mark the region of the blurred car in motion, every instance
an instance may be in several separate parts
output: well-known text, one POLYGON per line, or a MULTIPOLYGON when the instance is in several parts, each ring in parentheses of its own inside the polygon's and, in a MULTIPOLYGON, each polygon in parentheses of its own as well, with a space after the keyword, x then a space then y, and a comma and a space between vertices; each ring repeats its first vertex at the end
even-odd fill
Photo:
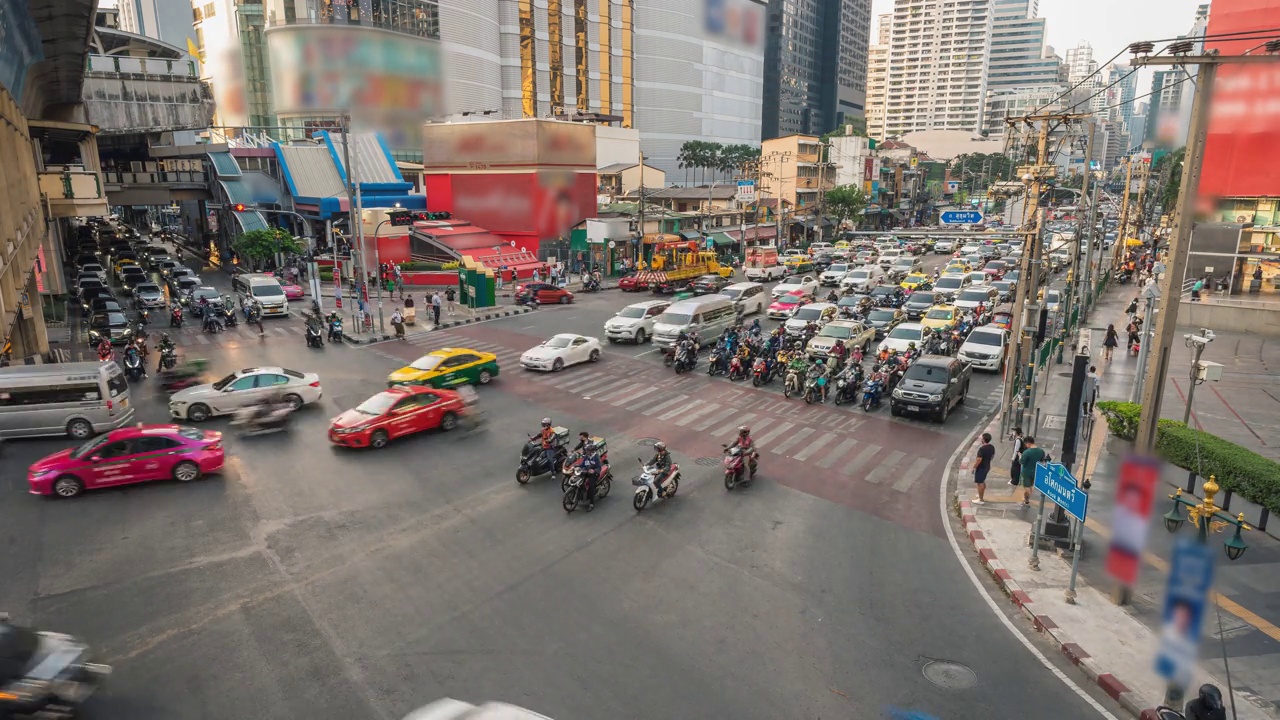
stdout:
POLYGON ((468 415, 469 404, 464 391, 474 398, 474 390, 464 385, 458 390, 432 388, 416 386, 397 386, 378 393, 357 406, 340 414, 331 421, 328 437, 333 444, 348 447, 362 447, 383 448, 393 439, 430 430, 451 431, 468 415))
POLYGON ((165 479, 189 482, 221 469, 224 462, 222 433, 177 425, 140 425, 117 429, 101 435, 76 448, 66 449, 48 456, 31 465, 28 472, 29 493, 40 495, 56 495, 63 498, 76 497, 86 490, 165 479))

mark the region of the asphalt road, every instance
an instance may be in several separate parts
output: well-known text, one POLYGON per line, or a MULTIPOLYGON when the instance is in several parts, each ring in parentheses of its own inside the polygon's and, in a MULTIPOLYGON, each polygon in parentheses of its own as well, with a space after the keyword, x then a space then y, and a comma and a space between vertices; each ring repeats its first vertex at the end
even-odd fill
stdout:
MULTIPOLYGON (((938 513, 938 483, 946 458, 981 414, 970 407, 943 426, 785 400, 779 392, 697 375, 676 378, 647 347, 610 347, 602 363, 550 376, 522 373, 510 358, 553 331, 596 333, 615 309, 638 298, 614 292, 515 318, 364 348, 307 349, 292 320, 269 321, 266 340, 235 332, 204 343, 179 335, 185 354, 209 357, 215 374, 259 363, 319 372, 326 392, 319 407, 306 408, 289 434, 229 440, 227 472, 191 485, 160 483, 92 493, 69 502, 25 495, 26 465, 69 444, 57 439, 7 443, 0 473, 1 605, 21 621, 86 637, 116 671, 92 708, 96 717, 176 720, 212 718, 390 719, 439 697, 514 702, 556 718, 878 718, 887 707, 915 708, 949 720, 1004 718, 1083 719, 1094 712, 1012 637, 978 597, 949 549, 938 513), (418 436, 369 453, 333 449, 323 436, 329 418, 382 388, 386 372, 432 347, 463 344, 492 349, 504 360, 501 378, 479 391, 487 422, 477 432, 418 436), (522 487, 513 480, 519 445, 544 416, 608 437, 618 485, 593 513, 564 514, 557 484, 544 478, 522 487), (667 440, 684 472, 679 497, 638 514, 629 505, 633 464, 656 437, 667 440), (761 480, 746 490, 725 493, 716 463, 720 445, 745 418, 762 440, 761 480), (921 673, 933 661, 959 662, 977 674, 969 688, 940 688, 921 673)), ((165 407, 145 381, 134 391, 141 421, 162 422, 165 407)), ((995 387, 995 379, 975 377, 973 399, 995 387)))

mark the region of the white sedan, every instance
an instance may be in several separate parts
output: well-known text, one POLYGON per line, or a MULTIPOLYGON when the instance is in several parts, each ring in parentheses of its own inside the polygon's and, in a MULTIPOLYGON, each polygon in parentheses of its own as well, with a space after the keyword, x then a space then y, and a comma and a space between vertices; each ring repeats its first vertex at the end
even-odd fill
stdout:
POLYGON ((213 383, 195 386, 177 392, 169 400, 170 415, 175 419, 199 422, 216 415, 227 415, 270 397, 279 397, 293 406, 295 410, 306 404, 317 402, 323 395, 318 375, 277 367, 256 367, 237 371, 213 383))
POLYGON ((771 296, 775 300, 791 292, 798 290, 803 290, 812 294, 818 291, 819 283, 817 279, 810 275, 799 276, 795 275, 784 278, 778 285, 774 286, 771 292, 771 296))
POLYGON ((565 333, 556 335, 539 345, 526 351, 521 357, 520 362, 525 369, 557 372, 569 365, 587 362, 596 362, 601 358, 602 348, 599 339, 575 334, 565 333))

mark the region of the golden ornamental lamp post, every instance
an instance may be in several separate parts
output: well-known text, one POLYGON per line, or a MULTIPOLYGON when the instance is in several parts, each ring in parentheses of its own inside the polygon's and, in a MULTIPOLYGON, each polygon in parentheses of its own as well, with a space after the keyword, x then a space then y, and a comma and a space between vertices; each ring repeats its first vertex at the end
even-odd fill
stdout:
POLYGON ((1175 533, 1180 529, 1186 520, 1182 513, 1182 506, 1188 507, 1188 516, 1198 529, 1198 539, 1203 544, 1208 544, 1209 532, 1220 532, 1230 525, 1235 526, 1235 533, 1223 544, 1226 554, 1230 560, 1238 560, 1249 546, 1243 540, 1241 534, 1242 530, 1252 530, 1245 521, 1243 512, 1233 517, 1216 506, 1214 499, 1220 489, 1215 476, 1210 476, 1202 487, 1204 500, 1200 502, 1190 499, 1184 498, 1182 489, 1178 489, 1175 494, 1169 496, 1174 502, 1172 509, 1163 516, 1165 527, 1170 533, 1175 533))

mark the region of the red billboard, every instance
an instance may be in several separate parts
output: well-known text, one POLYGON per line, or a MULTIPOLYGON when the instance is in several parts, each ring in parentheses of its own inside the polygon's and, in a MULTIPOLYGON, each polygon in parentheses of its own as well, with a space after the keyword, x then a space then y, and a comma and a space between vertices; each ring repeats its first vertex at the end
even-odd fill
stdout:
POLYGON ((526 238, 531 250, 536 251, 539 241, 568 237, 572 226, 596 213, 596 173, 550 170, 540 170, 535 172, 501 173, 472 172, 425 176, 429 207, 433 210, 448 210, 456 216, 504 237, 516 235, 526 238))
MULTIPOLYGON (((1199 189, 1202 198, 1265 196, 1280 196, 1280 176, 1275 169, 1280 166, 1280 62, 1254 65, 1219 65, 1211 106, 1210 122, 1199 189)), ((1280 9, 1280 0, 1214 0, 1208 21, 1207 36, 1253 31, 1261 33, 1245 40, 1211 39, 1206 42, 1207 49, 1215 49, 1223 56, 1240 55, 1274 36, 1266 32, 1273 28, 1280 9)), ((1251 54, 1264 52, 1259 48, 1251 54)))

